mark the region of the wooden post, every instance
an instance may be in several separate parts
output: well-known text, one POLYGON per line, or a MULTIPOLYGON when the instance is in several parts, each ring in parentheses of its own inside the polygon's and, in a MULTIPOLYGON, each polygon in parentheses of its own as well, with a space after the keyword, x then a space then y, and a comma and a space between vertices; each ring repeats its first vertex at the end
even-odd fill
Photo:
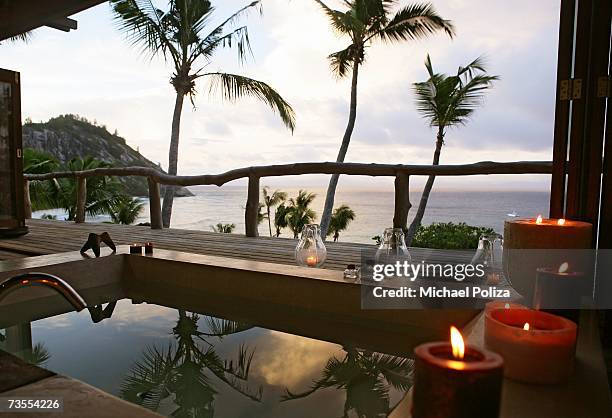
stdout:
POLYGON ((30 196, 29 187, 30 183, 29 181, 24 179, 23 185, 24 189, 24 211, 25 219, 31 219, 32 215, 32 209, 30 196))
POLYGON ((258 176, 249 175, 248 192, 245 214, 245 232, 247 237, 258 237, 258 223, 259 203, 259 199, 260 189, 259 191, 260 180, 258 176))
POLYGON ((409 175, 404 172, 397 172, 395 180, 395 203, 393 223, 393 228, 401 228, 405 231, 407 228, 407 219, 411 204, 409 198, 409 175))
POLYGON ((149 198, 150 214, 150 225, 151 229, 163 229, 162 220, 162 216, 160 196, 160 189, 159 184, 152 177, 148 177, 149 198))
POLYGON ((75 223, 85 223, 85 215, 86 195, 87 191, 86 190, 86 177, 80 176, 76 176, 77 186, 76 190, 77 194, 76 209, 75 219, 75 223))

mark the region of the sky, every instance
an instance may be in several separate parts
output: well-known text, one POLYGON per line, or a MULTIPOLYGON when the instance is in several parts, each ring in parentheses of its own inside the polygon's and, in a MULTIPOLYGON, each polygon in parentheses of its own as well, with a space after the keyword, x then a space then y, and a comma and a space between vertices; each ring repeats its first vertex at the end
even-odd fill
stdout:
MULTIPOLYGON (((372 43, 359 76, 357 120, 346 162, 422 164, 431 163, 436 133, 416 111, 412 83, 428 79, 423 61, 429 52, 436 72, 452 73, 478 56, 485 56, 489 73, 501 78, 487 94, 484 104, 466 125, 448 131, 440 163, 457 164, 484 161, 551 160, 552 153, 559 2, 551 0, 494 0, 437 0, 432 3, 439 14, 456 25, 455 39, 440 33, 421 40, 392 44, 372 43)), ((238 73, 270 83, 293 107, 298 117, 294 134, 285 128, 277 114, 255 99, 245 99, 233 105, 209 93, 206 81, 199 82, 194 106, 186 100, 182 115, 178 174, 213 174, 244 166, 313 161, 334 161, 348 118, 350 80, 337 80, 331 73, 327 55, 348 45, 347 39, 334 33, 319 6, 313 0, 263 0, 263 14, 253 12, 240 21, 248 26, 254 56, 241 65, 234 50, 221 50, 208 66, 208 70, 238 73)), ((175 94, 169 82, 172 69, 161 57, 150 59, 131 46, 115 22, 107 2, 73 16, 78 22, 78 30, 67 33, 47 28, 36 29, 30 43, 0 43, 0 67, 22 72, 22 115, 41 122, 60 114, 76 113, 106 125, 111 132, 115 130, 145 156, 167 168, 167 156, 175 94)), ((452 177, 437 180, 436 188, 544 190, 549 189, 549 175, 452 177)), ((343 176, 340 185, 349 188, 392 188, 392 180, 343 176)), ((268 184, 325 185, 325 176, 298 176, 268 180, 268 184)), ((217 22, 249 2, 236 0, 214 1, 217 22)), ((329 5, 342 8, 340 0, 329 0, 329 5)), ((418 188, 425 179, 414 179, 412 185, 418 188)))

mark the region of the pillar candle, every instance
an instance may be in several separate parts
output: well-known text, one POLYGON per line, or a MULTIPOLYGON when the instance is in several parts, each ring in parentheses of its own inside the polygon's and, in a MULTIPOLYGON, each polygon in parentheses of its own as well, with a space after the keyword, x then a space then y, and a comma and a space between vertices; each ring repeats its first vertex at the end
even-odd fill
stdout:
POLYGON ((549 384, 561 382, 567 379, 573 371, 577 330, 576 324, 568 319, 547 313, 529 309, 496 309, 485 312, 485 344, 487 348, 500 354, 504 360, 504 373, 506 377, 516 380, 530 383, 549 384))
POLYGON ((415 348, 415 373, 413 395, 412 418, 498 418, 499 412, 503 372, 503 360, 498 354, 468 346, 464 346, 461 338, 462 350, 458 350, 454 342, 435 342, 423 344, 415 348))
POLYGON ((582 271, 587 271, 589 262, 583 251, 541 251, 545 250, 576 250, 592 248, 592 224, 578 221, 558 219, 544 219, 540 218, 507 220, 504 229, 503 261, 504 271, 513 287, 524 297, 525 303, 532 304, 537 269, 543 267, 558 267, 563 261, 568 261, 582 271))

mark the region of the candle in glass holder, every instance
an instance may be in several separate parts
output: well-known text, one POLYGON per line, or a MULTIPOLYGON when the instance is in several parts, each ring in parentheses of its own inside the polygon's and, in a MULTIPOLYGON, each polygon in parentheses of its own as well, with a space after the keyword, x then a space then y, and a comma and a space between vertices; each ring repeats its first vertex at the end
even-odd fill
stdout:
POLYGON ((462 336, 456 328, 451 327, 451 342, 437 342, 422 344, 415 348, 415 377, 413 392, 412 418, 498 418, 499 412, 503 372, 503 360, 498 354, 465 345, 462 336))
POLYGON ((504 376, 516 380, 530 383, 547 384, 559 383, 567 379, 573 371, 577 330, 576 324, 568 319, 544 312, 528 309, 498 309, 485 312, 485 344, 487 348, 500 354, 504 360, 504 376))
POLYGON ((130 254, 142 254, 142 245, 140 244, 134 243, 130 245, 130 254))
POLYGON ((312 255, 306 257, 306 264, 310 267, 314 267, 316 266, 318 261, 316 256, 312 255))

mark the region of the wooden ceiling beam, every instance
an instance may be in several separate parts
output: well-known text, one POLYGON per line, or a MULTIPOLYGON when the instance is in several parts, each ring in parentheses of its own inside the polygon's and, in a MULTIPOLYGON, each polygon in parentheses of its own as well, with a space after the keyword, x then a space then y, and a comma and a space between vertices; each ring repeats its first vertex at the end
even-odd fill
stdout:
POLYGON ((65 17, 66 18, 56 19, 45 23, 45 27, 46 26, 59 30, 66 32, 68 32, 71 30, 76 30, 78 27, 78 22, 73 19, 65 17))
POLYGON ((13 0, 0 0, 0 41, 40 27, 58 22, 62 22, 66 17, 105 2, 105 0, 21 0, 17 1, 13 0))

